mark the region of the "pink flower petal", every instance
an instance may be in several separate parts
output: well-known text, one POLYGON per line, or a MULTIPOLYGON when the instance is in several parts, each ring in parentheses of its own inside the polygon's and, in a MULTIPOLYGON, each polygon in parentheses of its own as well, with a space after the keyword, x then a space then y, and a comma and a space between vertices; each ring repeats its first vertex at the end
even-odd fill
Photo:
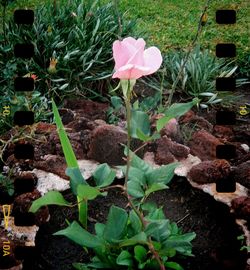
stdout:
POLYGON ((129 64, 122 67, 113 74, 112 78, 129 79, 137 79, 143 76, 151 70, 147 67, 136 65, 129 64))
POLYGON ((149 48, 144 51, 144 66, 149 67, 150 69, 150 71, 146 74, 144 75, 148 75, 151 74, 155 72, 159 69, 161 65, 163 60, 161 54, 160 50, 156 47, 155 48, 154 46, 149 48))
POLYGON ((115 70, 117 70, 121 67, 127 64, 128 61, 134 54, 136 50, 135 47, 128 43, 127 44, 122 41, 115 41, 113 44, 113 55, 115 62, 115 70))

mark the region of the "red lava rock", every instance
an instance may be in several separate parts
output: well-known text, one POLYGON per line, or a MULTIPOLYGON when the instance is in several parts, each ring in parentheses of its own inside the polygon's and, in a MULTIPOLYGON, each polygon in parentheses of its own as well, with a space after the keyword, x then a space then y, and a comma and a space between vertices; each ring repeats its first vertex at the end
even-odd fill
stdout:
POLYGON ((66 125, 74 120, 75 113, 71 110, 66 108, 60 108, 62 109, 58 109, 63 125, 66 125))
POLYGON ((100 103, 89 100, 77 99, 66 99, 64 102, 64 107, 67 108, 72 109, 70 110, 76 111, 81 114, 81 116, 85 117, 91 120, 99 119, 106 120, 106 114, 109 107, 109 104, 105 103, 100 103))
POLYGON ((174 161, 175 159, 180 160, 187 157, 189 153, 189 148, 181 144, 174 142, 169 138, 166 136, 164 136, 161 138, 156 142, 157 146, 155 158, 156 163, 161 164, 168 164, 174 161))
POLYGON ((218 139, 206 131, 205 130, 201 130, 194 133, 193 134, 192 139, 188 142, 188 146, 190 147, 191 154, 197 156, 202 160, 211 160, 216 159, 216 148, 218 145, 222 145, 222 144, 219 139, 218 139))
MULTIPOLYGON (((163 128, 160 132, 161 136, 165 136, 164 135, 168 136, 172 140, 178 142, 182 142, 182 136, 181 134, 179 125, 176 119, 174 118, 172 118, 163 128)), ((150 120, 151 126, 153 131, 156 130, 156 122, 161 118, 165 116, 165 115, 161 113, 162 114, 157 114, 152 116, 150 120)))
MULTIPOLYGON (((27 213, 33 201, 41 197, 41 195, 39 191, 35 190, 33 192, 25 193, 20 195, 15 198, 13 205, 12 214, 15 215, 15 213, 27 213)), ((35 213, 35 223, 38 227, 39 226, 42 224, 46 223, 49 216, 49 211, 47 206, 45 206, 41 208, 35 213)))
POLYGON ((69 177, 65 174, 65 171, 67 167, 65 160, 65 158, 58 155, 47 155, 42 158, 44 158, 43 160, 35 161, 34 160, 33 166, 38 169, 53 173, 65 179, 68 179, 69 181, 69 177))
MULTIPOLYGON (((83 150, 82 143, 81 133, 79 132, 71 133, 67 132, 67 134, 68 136, 74 152, 77 158, 77 159, 81 159, 85 157, 85 154, 83 150)), ((57 133, 58 132, 52 132, 49 137, 49 141, 51 142, 53 151, 47 153, 50 153, 64 157, 63 151, 62 148, 59 137, 57 133)))
POLYGON ((89 150, 88 155, 87 153, 88 158, 93 159, 101 163, 107 163, 111 165, 117 165, 124 164, 123 156, 123 151, 124 147, 120 144, 126 144, 127 140, 127 133, 120 128, 113 125, 102 125, 96 128, 92 133, 90 141, 89 150))
POLYGON ((79 132, 87 129, 89 130, 93 130, 95 127, 96 126, 94 122, 87 119, 88 118, 83 117, 79 117, 79 118, 71 122, 65 126, 66 129, 70 129, 72 133, 73 132, 79 132))
POLYGON ((234 133, 232 129, 233 128, 229 126, 215 125, 213 128, 213 134, 218 138, 219 138, 223 141, 232 141, 234 137, 234 133))
POLYGON ((213 126, 213 125, 208 122, 205 118, 195 115, 195 113, 191 110, 187 112, 187 113, 180 117, 179 122, 181 124, 186 124, 188 123, 196 126, 197 128, 207 130, 205 131, 212 132, 213 126))
POLYGON ((218 160, 208 161, 204 161, 192 167, 188 174, 188 178, 192 181, 202 184, 209 183, 214 183, 218 180, 227 178, 229 176, 230 172, 230 165, 227 160, 221 159, 216 159, 218 160))
POLYGON ((40 123, 35 124, 35 133, 38 134, 47 134, 51 133, 51 132, 56 130, 56 125, 51 124, 42 122, 38 122, 40 123))
POLYGON ((233 167, 233 173, 235 176, 236 181, 238 182, 249 189, 250 189, 250 160, 248 160, 248 161, 241 164, 236 167, 233 167))
POLYGON ((238 198, 237 198, 233 200, 231 206, 235 213, 235 215, 239 218, 246 219, 250 220, 250 198, 245 196, 243 196, 238 198))

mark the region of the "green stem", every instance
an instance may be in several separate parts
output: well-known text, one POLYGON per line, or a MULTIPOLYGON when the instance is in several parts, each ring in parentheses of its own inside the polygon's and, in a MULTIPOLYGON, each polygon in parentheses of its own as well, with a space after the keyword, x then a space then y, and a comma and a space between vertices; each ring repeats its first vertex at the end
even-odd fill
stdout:
MULTIPOLYGON (((135 212, 139 218, 141 222, 143 230, 145 230, 147 223, 144 218, 143 213, 140 212, 135 206, 132 200, 131 201, 131 197, 128 193, 128 189, 127 187, 128 185, 128 181, 129 171, 131 164, 131 154, 130 150, 131 142, 131 108, 130 103, 131 95, 132 91, 130 81, 128 81, 128 87, 126 96, 124 96, 125 103, 126 109, 127 129, 127 162, 124 187, 126 196, 128 200, 130 206, 135 212)), ((155 249, 152 242, 151 237, 148 237, 148 246, 155 259, 156 259, 159 264, 161 270, 165 270, 165 267, 158 253, 155 249)))

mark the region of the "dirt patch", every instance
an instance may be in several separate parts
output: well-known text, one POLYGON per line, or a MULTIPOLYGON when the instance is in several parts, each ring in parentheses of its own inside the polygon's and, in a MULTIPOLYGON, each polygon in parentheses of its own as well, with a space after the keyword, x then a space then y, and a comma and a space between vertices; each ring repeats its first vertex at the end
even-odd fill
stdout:
MULTIPOLYGON (((226 269, 237 270, 243 270, 246 261, 245 254, 239 251, 240 247, 240 243, 236 239, 241 233, 233 217, 229 212, 229 208, 225 205, 217 202, 211 197, 201 191, 192 188, 185 178, 175 177, 170 184, 170 189, 152 194, 148 200, 153 200, 160 206, 162 206, 167 217, 172 221, 178 222, 178 226, 182 228, 184 232, 194 231, 197 235, 193 243, 193 253, 196 257, 184 258, 179 258, 179 262, 181 263, 185 270, 222 270, 226 269)), ((42 270, 70 270, 74 268, 70 265, 74 262, 85 262, 90 258, 83 250, 83 249, 66 238, 52 235, 55 232, 66 227, 65 217, 70 220, 77 219, 77 209, 73 209, 62 207, 50 207, 51 219, 49 223, 41 226, 36 238, 36 244, 40 257, 34 262, 33 269, 42 270)), ((106 198, 98 198, 89 205, 89 216, 101 222, 105 222, 109 207, 113 204, 124 208, 126 204, 126 198, 122 196, 119 190, 112 190, 106 198)), ((63 193, 69 201, 73 198, 69 191, 63 193)), ((90 230, 93 230, 93 223, 89 223, 90 230)))

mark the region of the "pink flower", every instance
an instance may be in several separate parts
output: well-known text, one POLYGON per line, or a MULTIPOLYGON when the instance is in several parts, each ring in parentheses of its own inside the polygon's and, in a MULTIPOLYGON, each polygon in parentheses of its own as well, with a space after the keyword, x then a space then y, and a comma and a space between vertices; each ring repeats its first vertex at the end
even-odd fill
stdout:
POLYGON ((141 37, 137 40, 131 37, 127 37, 121 41, 118 40, 113 43, 113 55, 115 62, 115 72, 111 78, 130 79, 137 79, 143 76, 149 75, 157 71, 160 67, 162 62, 162 58, 160 50, 154 46, 149 48, 145 50, 145 42, 141 37))

